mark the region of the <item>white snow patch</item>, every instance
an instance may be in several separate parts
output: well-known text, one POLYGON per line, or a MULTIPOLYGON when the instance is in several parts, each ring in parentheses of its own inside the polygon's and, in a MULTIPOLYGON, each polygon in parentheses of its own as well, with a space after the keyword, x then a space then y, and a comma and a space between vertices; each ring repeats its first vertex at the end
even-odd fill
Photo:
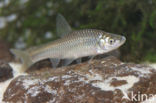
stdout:
POLYGON ((4 92, 5 92, 12 79, 10 79, 4 82, 1 82, 0 85, 0 103, 4 103, 2 101, 4 92))
POLYGON ((156 63, 152 63, 147 61, 142 63, 143 64, 144 64, 150 67, 152 67, 152 69, 156 69, 156 63))
POLYGON ((148 68, 149 67, 144 68, 144 67, 139 68, 137 67, 131 67, 131 69, 134 69, 132 70, 137 71, 143 74, 147 74, 151 73, 148 68))
POLYGON ((134 84, 138 82, 139 81, 139 77, 136 77, 131 75, 129 76, 119 77, 113 76, 115 77, 109 77, 108 79, 104 80, 103 81, 103 77, 99 74, 97 74, 93 73, 90 69, 90 72, 93 74, 87 74, 86 76, 88 80, 85 80, 81 78, 80 80, 85 81, 83 82, 88 83, 92 81, 97 80, 97 82, 93 82, 92 85, 95 87, 99 88, 104 91, 114 91, 116 89, 120 89, 124 95, 123 99, 124 98, 128 98, 128 89, 132 88, 134 84), (111 85, 111 83, 113 79, 120 80, 124 80, 128 83, 119 86, 115 86, 115 87, 111 85))
POLYGON ((66 80, 64 84, 65 85, 67 86, 68 85, 71 83, 71 80, 66 80))
POLYGON ((59 81, 59 77, 55 76, 54 77, 48 78, 49 79, 44 82, 56 81, 59 81))
POLYGON ((89 81, 98 80, 102 80, 103 79, 101 75, 97 74, 96 74, 91 70, 88 71, 92 74, 90 75, 91 74, 86 74, 86 78, 87 77, 89 81))
POLYGON ((57 91, 56 90, 52 90, 50 86, 46 85, 44 88, 44 92, 45 91, 52 94, 56 95, 57 93, 57 91))
POLYGON ((94 83, 92 85, 101 89, 101 90, 110 91, 114 91, 116 89, 121 89, 119 90, 127 92, 129 88, 133 87, 134 84, 139 81, 139 78, 138 78, 134 76, 127 76, 123 77, 111 77, 106 80, 100 82, 94 83), (113 79, 122 80, 126 80, 127 82, 127 84, 115 87, 110 85, 110 84, 112 80, 113 79))
POLYGON ((149 66, 154 67, 152 68, 156 69, 156 63, 150 63, 149 66))
POLYGON ((68 86, 69 85, 72 83, 80 82, 80 81, 84 81, 84 80, 84 76, 83 79, 83 80, 80 80, 81 77, 78 78, 78 81, 74 80, 76 81, 70 80, 70 78, 73 78, 78 75, 72 75, 74 76, 70 75, 65 75, 61 77, 63 81, 64 79, 65 81, 64 85, 68 86))
POLYGON ((64 79, 68 79, 74 77, 70 75, 65 75, 61 77, 64 79))
POLYGON ((24 89, 28 89, 27 95, 28 94, 29 94, 34 97, 35 96, 36 96, 41 92, 42 88, 44 91, 54 95, 58 94, 57 93, 57 91, 52 89, 51 88, 50 86, 46 85, 47 86, 41 85, 45 83, 42 83, 46 81, 41 82, 39 79, 34 79, 36 80, 25 80, 23 81, 23 85, 24 89), (38 83, 42 84, 38 86, 32 86, 38 83))
POLYGON ((136 77, 131 75, 129 76, 119 77, 113 76, 115 77, 109 77, 108 79, 104 80, 102 76, 99 74, 94 73, 92 70, 88 71, 92 74, 86 74, 87 80, 84 79, 86 78, 81 78, 78 80, 82 81, 86 81, 84 82, 88 83, 95 80, 98 82, 93 82, 92 85, 101 89, 101 90, 108 91, 112 91, 116 89, 121 89, 119 90, 127 92, 129 88, 133 87, 133 85, 139 81, 139 77, 136 77), (120 80, 124 80, 127 81, 127 84, 121 85, 122 86, 117 86, 115 87, 111 85, 112 79, 120 80))
POLYGON ((40 92, 39 89, 40 91, 40 87, 36 86, 33 87, 29 89, 28 90, 27 94, 29 94, 33 97, 37 96, 40 92))
POLYGON ((33 85, 34 85, 38 83, 39 83, 39 79, 29 79, 31 80, 27 79, 26 81, 26 79, 22 81, 24 83, 22 84, 25 89, 31 88, 29 87, 33 85))
POLYGON ((141 103, 156 103, 156 95, 154 95, 154 96, 148 99, 141 103))

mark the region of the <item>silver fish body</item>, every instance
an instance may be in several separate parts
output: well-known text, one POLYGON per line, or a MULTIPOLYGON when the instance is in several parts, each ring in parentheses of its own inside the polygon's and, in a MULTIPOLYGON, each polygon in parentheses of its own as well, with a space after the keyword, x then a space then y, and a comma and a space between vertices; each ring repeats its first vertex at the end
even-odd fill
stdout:
POLYGON ((55 41, 39 47, 38 47, 34 49, 36 50, 32 49, 27 50, 31 59, 34 63, 44 59, 50 58, 65 59, 75 59, 86 56, 96 55, 108 52, 118 47, 125 42, 125 38, 117 35, 114 38, 120 41, 116 47, 110 48, 108 49, 110 50, 100 48, 100 39, 101 41, 103 36, 107 37, 104 39, 111 38, 112 38, 113 34, 107 33, 103 31, 99 30, 91 29, 85 29, 87 30, 82 30, 74 31, 69 34, 63 38, 59 39, 55 41))
POLYGON ((120 47, 125 42, 126 38, 123 36, 105 32, 101 30, 92 29, 88 29, 73 31, 70 26, 62 15, 59 14, 56 19, 56 22, 57 34, 61 36, 61 38, 57 40, 50 42, 50 43, 28 49, 24 51, 13 49, 11 49, 11 51, 16 57, 17 58, 21 59, 23 64, 23 67, 21 71, 26 71, 30 66, 39 61, 42 60, 46 59, 51 58, 52 62, 54 66, 52 67, 57 67, 58 64, 60 59, 67 59, 67 62, 66 60, 65 65, 67 65, 71 63, 75 59, 87 56, 92 56, 109 52, 120 47))

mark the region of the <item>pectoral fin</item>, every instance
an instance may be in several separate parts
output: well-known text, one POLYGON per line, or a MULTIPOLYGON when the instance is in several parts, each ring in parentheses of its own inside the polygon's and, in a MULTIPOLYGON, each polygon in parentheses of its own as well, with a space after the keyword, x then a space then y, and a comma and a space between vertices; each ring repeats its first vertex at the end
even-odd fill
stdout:
POLYGON ((64 17, 60 14, 58 14, 56 18, 56 27, 57 35, 61 36, 59 37, 64 37, 64 36, 72 31, 71 27, 70 26, 64 17))
POLYGON ((88 63, 90 64, 93 59, 96 55, 94 56, 89 56, 89 59, 88 63))

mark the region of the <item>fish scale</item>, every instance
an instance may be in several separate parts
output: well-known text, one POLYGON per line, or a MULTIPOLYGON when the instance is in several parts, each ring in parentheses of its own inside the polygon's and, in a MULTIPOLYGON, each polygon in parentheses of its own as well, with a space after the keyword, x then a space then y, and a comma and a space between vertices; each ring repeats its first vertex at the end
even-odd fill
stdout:
POLYGON ((56 21, 57 34, 61 36, 61 38, 52 42, 40 46, 29 48, 24 51, 13 49, 11 49, 11 52, 18 58, 22 60, 23 66, 23 70, 21 71, 24 71, 30 67, 32 65, 40 60, 49 59, 51 60, 54 68, 56 68, 59 63, 60 59, 65 59, 64 64, 65 66, 70 64, 73 60, 78 59, 81 61, 80 59, 81 57, 90 56, 94 56, 99 54, 103 54, 109 52, 118 48, 126 41, 126 38, 123 36, 106 32, 101 30, 93 29, 86 29, 73 31, 62 15, 58 15, 56 21))
POLYGON ((87 56, 87 53, 90 55, 95 51, 98 38, 97 31, 96 29, 93 33, 93 30, 79 30, 81 31, 77 31, 73 32, 67 36, 63 38, 50 43, 48 45, 41 47, 37 48, 36 47, 34 52, 33 48, 31 51, 28 52, 31 52, 31 56, 33 61, 35 62, 43 59, 50 58, 68 59, 70 59, 74 58, 75 59, 83 56, 87 56), (87 51, 88 52, 83 54, 84 53, 78 54, 83 51, 83 52, 87 51), (92 52, 89 52, 90 51, 92 52))

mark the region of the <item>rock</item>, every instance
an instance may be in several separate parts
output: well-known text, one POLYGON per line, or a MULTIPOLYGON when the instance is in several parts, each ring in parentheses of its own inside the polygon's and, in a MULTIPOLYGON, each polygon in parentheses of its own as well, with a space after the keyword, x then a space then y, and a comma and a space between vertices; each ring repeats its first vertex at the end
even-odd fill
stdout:
POLYGON ((7 61, 8 62, 12 60, 12 56, 9 50, 9 43, 8 45, 5 41, 1 40, 0 41, 0 60, 7 61))
POLYGON ((156 70, 150 67, 144 65, 128 63, 123 63, 114 57, 108 57, 106 58, 97 60, 93 60, 89 65, 87 62, 80 64, 70 66, 56 69, 49 69, 44 71, 38 72, 40 71, 34 71, 26 75, 20 76, 14 79, 10 84, 4 94, 3 101, 11 103, 134 103, 138 103, 143 101, 156 94, 156 87, 155 89, 156 83, 155 79, 156 77, 156 70))
POLYGON ((9 79, 13 77, 12 68, 9 66, 7 62, 0 60, 0 82, 2 82, 9 79))
POLYGON ((120 57, 120 53, 119 49, 115 49, 117 50, 114 50, 110 52, 104 54, 98 55, 94 58, 99 59, 105 58, 109 56, 113 56, 119 59, 120 57))

